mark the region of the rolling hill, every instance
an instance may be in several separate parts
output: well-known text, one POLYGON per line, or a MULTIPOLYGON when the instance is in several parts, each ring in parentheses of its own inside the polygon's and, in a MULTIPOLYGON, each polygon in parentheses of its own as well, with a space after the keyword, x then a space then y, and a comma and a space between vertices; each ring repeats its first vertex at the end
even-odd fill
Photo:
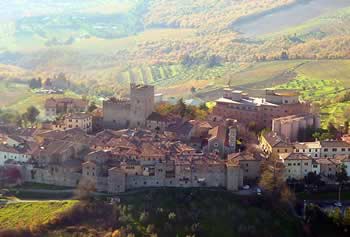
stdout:
POLYGON ((232 1, 214 0, 187 1, 181 0, 96 0, 80 2, 68 0, 58 2, 52 0, 28 1, 3 2, 0 12, 0 75, 3 80, 26 79, 39 76, 45 78, 64 72, 67 78, 88 88, 88 95, 122 93, 130 82, 153 84, 168 97, 193 96, 191 92, 192 87, 203 93, 228 85, 249 88, 261 88, 267 86, 277 86, 305 76, 311 80, 334 80, 343 86, 347 83, 348 63, 350 48, 349 24, 350 14, 350 2, 343 0, 328 1, 324 0, 266 0, 260 1, 236 0, 232 1), (293 20, 297 14, 299 21, 293 20), (320 73, 319 66, 325 69, 320 73))

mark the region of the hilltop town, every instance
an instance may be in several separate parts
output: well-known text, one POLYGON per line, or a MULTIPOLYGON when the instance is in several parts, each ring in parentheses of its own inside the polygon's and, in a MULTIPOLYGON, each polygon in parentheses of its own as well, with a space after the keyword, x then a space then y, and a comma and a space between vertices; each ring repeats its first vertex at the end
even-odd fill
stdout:
POLYGON ((246 186, 257 186, 265 166, 279 167, 284 180, 302 182, 311 174, 317 175, 325 182, 334 183, 336 174, 343 164, 350 175, 350 142, 345 133, 333 139, 320 139, 311 137, 309 130, 315 132, 320 130, 320 116, 310 103, 300 100, 298 91, 267 89, 263 98, 252 97, 243 92, 227 88, 204 119, 189 119, 184 116, 157 112, 156 107, 164 102, 155 99, 154 86, 130 84, 130 98, 110 98, 104 101, 101 108, 96 106, 91 111, 89 102, 85 99, 62 98, 58 99, 48 98, 45 103, 45 116, 49 119, 35 127, 20 127, 10 124, 0 124, 0 164, 3 174, 11 173, 11 176, 2 175, 1 184, 32 182, 75 188, 82 183, 90 183, 97 191, 116 194, 135 189, 153 187, 199 187, 225 189, 231 191, 238 191, 246 186))

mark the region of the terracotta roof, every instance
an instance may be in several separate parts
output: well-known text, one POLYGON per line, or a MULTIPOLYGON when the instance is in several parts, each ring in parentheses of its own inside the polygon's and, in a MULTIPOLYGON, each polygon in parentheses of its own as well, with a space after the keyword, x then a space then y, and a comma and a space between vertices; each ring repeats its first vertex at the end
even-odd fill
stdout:
POLYGON ((45 101, 45 108, 56 108, 56 106, 66 104, 71 104, 76 107, 84 107, 84 108, 88 106, 88 101, 83 99, 64 98, 50 98, 45 101))
POLYGON ((87 119, 93 117, 90 114, 86 113, 75 113, 71 114, 65 115, 65 119, 87 119))
POLYGON ((291 144, 290 144, 285 141, 275 133, 273 132, 269 132, 267 133, 263 133, 263 136, 266 140, 271 146, 272 147, 282 147, 291 146, 291 144))
POLYGON ((331 161, 329 160, 331 159, 325 158, 320 158, 318 159, 313 159, 319 164, 330 165, 334 164, 332 165, 336 165, 331 161))
POLYGON ((294 144, 294 147, 297 149, 317 149, 321 148, 321 143, 318 141, 314 142, 312 142, 298 143, 294 144))
POLYGON ((240 161, 262 161, 263 159, 263 158, 260 154, 256 154, 245 152, 241 152, 243 153, 233 153, 228 155, 228 160, 233 159, 240 161))
POLYGON ((280 158, 284 160, 311 160, 312 158, 308 156, 298 153, 282 153, 284 154, 280 154, 280 158))
POLYGON ((349 147, 350 149, 350 144, 346 143, 348 142, 342 141, 321 141, 321 145, 323 148, 326 147, 333 148, 331 147, 336 147, 340 148, 345 147, 349 147))
POLYGON ((225 143, 227 136, 227 128, 224 126, 220 125, 215 127, 210 130, 209 131, 209 140, 216 139, 217 139, 223 142, 224 143, 225 143))

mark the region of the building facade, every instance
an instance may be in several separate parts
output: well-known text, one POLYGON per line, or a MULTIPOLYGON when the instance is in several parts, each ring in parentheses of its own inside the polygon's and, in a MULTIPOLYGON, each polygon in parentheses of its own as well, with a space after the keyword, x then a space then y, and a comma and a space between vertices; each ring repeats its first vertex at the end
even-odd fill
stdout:
POLYGON ((250 97, 241 91, 236 91, 226 90, 223 97, 217 100, 212 114, 211 119, 215 121, 229 118, 238 120, 238 122, 243 123, 250 126, 254 126, 260 129, 263 128, 272 128, 272 123, 273 119, 297 114, 308 114, 311 110, 310 104, 299 101, 299 95, 296 91, 290 90, 266 90, 265 94, 265 98, 250 97))
POLYGON ((54 118, 60 114, 73 113, 86 112, 88 109, 88 101, 84 99, 63 98, 50 98, 45 101, 45 106, 44 104, 45 109, 45 113, 46 117, 50 118, 54 118))
POLYGON ((113 98, 103 102, 103 123, 106 128, 116 129, 129 128, 143 128, 146 126, 146 122, 147 118, 151 115, 154 110, 154 86, 130 84, 130 99, 126 99, 120 100, 113 98))
POLYGON ((276 133, 282 137, 282 138, 291 142, 299 141, 298 140, 301 132, 302 132, 309 128, 313 129, 317 129, 320 128, 320 117, 316 115, 311 114, 308 114, 304 115, 292 115, 290 116, 277 118, 273 119, 272 124, 272 131, 276 133))

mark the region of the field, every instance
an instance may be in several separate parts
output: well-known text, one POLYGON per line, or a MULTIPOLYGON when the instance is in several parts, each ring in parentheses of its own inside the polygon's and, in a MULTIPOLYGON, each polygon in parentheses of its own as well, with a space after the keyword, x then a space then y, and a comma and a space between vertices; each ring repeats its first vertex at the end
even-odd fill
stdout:
POLYGON ((51 219, 55 217, 59 213, 61 213, 70 208, 77 202, 75 201, 66 201, 62 202, 33 202, 23 203, 7 204, 4 208, 0 208, 0 229, 5 228, 30 227, 30 225, 42 223, 43 224, 47 222, 51 219))
POLYGON ((321 116, 324 127, 330 122, 340 125, 350 118, 345 118, 344 113, 345 109, 350 107, 350 101, 346 102, 340 102, 336 100, 346 93, 346 89, 350 89, 350 77, 348 76, 350 71, 350 61, 346 60, 336 60, 332 61, 318 61, 308 62, 300 67, 295 71, 297 75, 295 79, 278 87, 281 88, 298 89, 301 93, 303 99, 314 102, 319 102, 321 105, 321 116))
POLYGON ((0 80, 0 92, 1 96, 0 103, 0 108, 13 104, 15 104, 18 102, 23 100, 30 95, 30 91, 27 85, 21 84, 10 83, 2 82, 0 80))

